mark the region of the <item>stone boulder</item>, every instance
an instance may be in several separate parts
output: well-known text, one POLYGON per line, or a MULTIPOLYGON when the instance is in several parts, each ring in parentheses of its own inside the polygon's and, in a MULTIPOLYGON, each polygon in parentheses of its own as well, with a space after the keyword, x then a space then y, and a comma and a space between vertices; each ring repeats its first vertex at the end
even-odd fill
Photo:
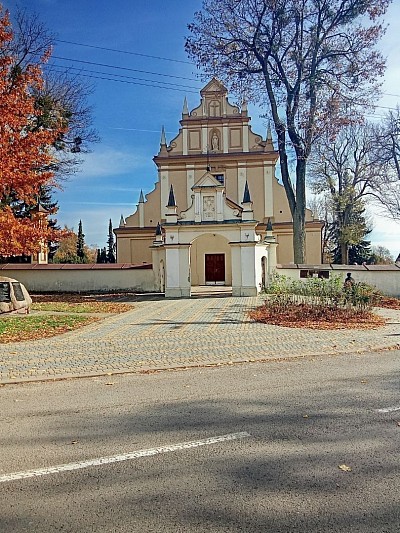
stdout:
POLYGON ((0 314, 5 313, 29 313, 32 302, 32 300, 24 285, 15 279, 0 276, 0 314))

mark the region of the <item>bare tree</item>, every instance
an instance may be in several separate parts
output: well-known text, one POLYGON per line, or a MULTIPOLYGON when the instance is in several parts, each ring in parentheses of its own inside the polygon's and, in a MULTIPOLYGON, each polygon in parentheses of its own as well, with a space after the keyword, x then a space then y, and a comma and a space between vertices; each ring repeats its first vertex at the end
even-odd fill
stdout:
POLYGON ((392 255, 389 250, 385 247, 381 245, 375 245, 377 246, 372 246, 372 260, 374 264, 392 264, 394 263, 394 259, 392 255))
POLYGON ((329 134, 321 135, 314 145, 313 153, 309 160, 308 171, 309 184, 314 193, 323 195, 330 210, 332 222, 328 225, 334 229, 333 235, 340 249, 339 257, 343 263, 348 262, 348 253, 350 245, 355 245, 362 241, 366 234, 370 231, 363 214, 366 205, 372 203, 381 207, 385 205, 382 191, 389 190, 392 184, 388 175, 388 163, 380 158, 376 148, 375 127, 367 123, 362 125, 351 125, 342 128, 333 142, 329 134))
POLYGON ((377 91, 377 79, 384 73, 384 59, 376 50, 376 45, 383 32, 380 19, 385 13, 391 0, 218 0, 203 0, 203 11, 195 14, 195 20, 189 27, 191 35, 186 42, 186 50, 207 75, 217 75, 236 93, 245 92, 247 99, 267 104, 277 135, 281 174, 293 220, 294 262, 304 263, 305 250, 306 166, 314 141, 324 131, 335 132, 338 126, 358 119, 357 115, 347 113, 347 106, 356 102, 362 108, 377 91), (291 148, 296 154, 295 179, 291 178, 287 154, 291 148))
POLYGON ((378 159, 389 164, 396 177, 400 180, 400 109, 398 105, 395 110, 389 110, 382 122, 375 127, 376 145, 377 154, 376 155, 378 159))
POLYGON ((386 176, 382 181, 380 189, 377 192, 382 209, 382 214, 400 222, 400 109, 398 105, 395 110, 390 110, 386 115, 381 122, 373 126, 374 132, 374 156, 379 165, 384 165, 386 169, 386 176))

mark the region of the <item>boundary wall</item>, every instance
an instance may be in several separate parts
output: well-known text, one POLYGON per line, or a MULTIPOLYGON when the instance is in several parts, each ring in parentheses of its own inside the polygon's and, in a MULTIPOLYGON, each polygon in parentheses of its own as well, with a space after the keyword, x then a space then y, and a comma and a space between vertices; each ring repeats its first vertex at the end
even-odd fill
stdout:
POLYGON ((384 294, 389 296, 400 297, 400 264, 396 263, 388 265, 340 265, 332 264, 310 265, 298 265, 294 264, 282 265, 277 265, 276 272, 281 275, 285 275, 295 279, 301 279, 309 276, 330 277, 338 274, 344 281, 347 272, 351 272, 352 276, 356 282, 363 282, 375 287, 384 294))
MULTIPOLYGON (((151 264, 15 264, 0 264, 0 275, 16 279, 25 285, 29 292, 110 292, 125 291, 142 293, 153 292, 159 292, 159 287, 151 264)), ((390 296, 400 297, 400 264, 384 265, 336 265, 332 264, 310 265, 301 265, 290 264, 277 266, 275 272, 296 279, 301 279, 310 276, 330 277, 334 275, 340 275, 344 281, 347 272, 351 272, 352 276, 356 282, 364 282, 375 287, 383 293, 390 296)))
POLYGON ((25 285, 28 291, 33 292, 107 292, 118 291, 141 292, 157 292, 155 278, 151 264, 138 265, 128 264, 8 264, 0 264, 0 275, 16 279, 25 285))

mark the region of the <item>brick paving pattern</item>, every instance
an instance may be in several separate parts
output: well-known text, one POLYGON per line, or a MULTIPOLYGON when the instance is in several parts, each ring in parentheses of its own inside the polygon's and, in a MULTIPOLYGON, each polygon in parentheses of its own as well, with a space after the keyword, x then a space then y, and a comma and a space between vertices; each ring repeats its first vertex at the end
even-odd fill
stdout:
POLYGON ((380 314, 389 318, 388 324, 376 330, 321 330, 295 329, 255 323, 248 318, 247 312, 261 302, 256 297, 213 297, 198 299, 170 300, 143 300, 135 303, 132 311, 119 315, 113 315, 91 325, 56 337, 33 341, 0 345, 0 383, 11 383, 42 379, 52 379, 171 368, 212 364, 299 357, 325 354, 358 353, 395 347, 400 343, 399 333, 400 311, 380 310, 380 314))

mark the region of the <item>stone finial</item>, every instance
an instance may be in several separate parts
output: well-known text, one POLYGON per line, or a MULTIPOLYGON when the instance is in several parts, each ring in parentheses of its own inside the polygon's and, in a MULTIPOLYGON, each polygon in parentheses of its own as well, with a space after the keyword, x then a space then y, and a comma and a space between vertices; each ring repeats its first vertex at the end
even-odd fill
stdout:
POLYGON ((264 243, 266 244, 271 243, 269 244, 276 243, 276 240, 274 236, 273 235, 273 226, 270 218, 269 217, 266 226, 266 233, 264 239, 264 243))
POLYGON ((120 221, 119 226, 121 227, 126 225, 124 224, 126 224, 123 216, 121 213, 120 221))
POLYGON ((242 204, 246 204, 251 203, 251 201, 249 189, 247 179, 245 183, 244 193, 243 197, 242 204))
POLYGON ((144 197, 142 189, 140 192, 139 203, 144 203, 144 197))
POLYGON ((245 183, 242 205, 243 206, 243 210, 241 214, 242 221, 247 221, 252 220, 254 219, 253 204, 251 200, 248 184, 247 179, 245 183))
POLYGON ((188 115, 189 113, 187 101, 187 99, 185 95, 184 99, 182 115, 188 115))
POLYGON ((273 143, 271 126, 271 122, 269 120, 268 124, 266 138, 265 146, 264 151, 273 151, 274 149, 273 143))
POLYGON ((165 130, 164 126, 162 126, 161 134, 160 145, 162 146, 166 146, 167 144, 165 130))
POLYGON ((171 183, 170 189, 168 202, 167 207, 176 207, 176 204, 174 194, 173 186, 171 183))
POLYGON ((269 120, 268 124, 266 140, 272 142, 272 137, 271 124, 269 120))
POLYGON ((158 222, 157 225, 155 233, 156 237, 162 235, 162 228, 160 222, 158 222))

